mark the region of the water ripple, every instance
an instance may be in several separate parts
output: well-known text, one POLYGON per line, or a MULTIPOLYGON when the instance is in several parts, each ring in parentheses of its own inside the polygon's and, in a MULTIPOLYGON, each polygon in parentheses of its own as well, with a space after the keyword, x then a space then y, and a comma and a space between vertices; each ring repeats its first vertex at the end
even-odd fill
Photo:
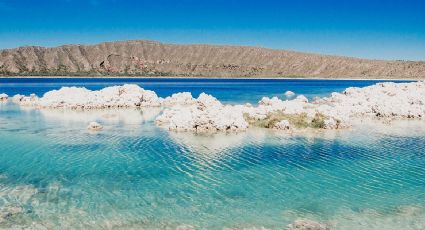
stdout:
POLYGON ((338 229, 351 229, 360 225, 372 230, 390 226, 420 229, 424 226, 425 185, 425 134, 409 136, 378 130, 371 133, 360 129, 330 135, 304 136, 295 136, 262 130, 256 130, 238 134, 201 135, 172 133, 156 128, 152 122, 132 123, 106 122, 104 131, 96 133, 86 132, 86 121, 75 119, 70 123, 45 121, 39 112, 7 111, 14 116, 0 116, 0 228, 18 228, 23 226, 31 228, 59 228, 60 223, 77 228, 106 229, 115 228, 174 229, 184 224, 204 229, 240 228, 254 226, 281 229, 298 218, 306 218, 333 224, 338 229))

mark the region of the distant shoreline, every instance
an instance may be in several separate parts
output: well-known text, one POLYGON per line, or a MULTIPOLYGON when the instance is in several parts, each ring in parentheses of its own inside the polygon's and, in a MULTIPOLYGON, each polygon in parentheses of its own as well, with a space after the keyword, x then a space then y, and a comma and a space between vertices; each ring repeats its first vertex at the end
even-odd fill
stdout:
POLYGON ((62 79, 205 79, 228 80, 332 80, 355 81, 425 81, 425 79, 419 78, 337 78, 303 77, 186 77, 172 76, 168 77, 162 76, 155 77, 149 76, 146 77, 142 76, 89 76, 9 76, 0 76, 0 79, 62 79))
POLYGON ((156 77, 169 78, 199 78, 254 79, 293 79, 297 78, 326 79, 393 79, 425 79, 425 61, 409 61, 395 60, 391 61, 362 59, 349 57, 315 54, 292 51, 245 46, 205 45, 184 45, 168 44, 151 41, 140 40, 136 41, 122 41, 101 43, 94 45, 68 45, 51 48, 31 46, 15 48, 1 51, 0 60, 0 76, 39 76, 54 77, 58 76, 71 77, 99 77, 110 78, 130 76, 152 78, 156 77))

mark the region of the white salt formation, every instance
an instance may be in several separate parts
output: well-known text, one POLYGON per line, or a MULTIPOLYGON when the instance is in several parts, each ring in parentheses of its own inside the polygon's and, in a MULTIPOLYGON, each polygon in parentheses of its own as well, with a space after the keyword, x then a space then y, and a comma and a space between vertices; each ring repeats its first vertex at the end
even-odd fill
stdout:
POLYGON ((162 106, 166 106, 166 107, 174 105, 188 105, 193 104, 195 103, 194 98, 193 98, 191 93, 189 92, 180 92, 182 93, 177 93, 172 95, 172 96, 167 97, 161 101, 162 106))
POLYGON ((157 96, 155 92, 143 89, 136 85, 128 85, 109 87, 96 91, 92 91, 84 88, 66 87, 46 93, 43 97, 39 98, 35 95, 26 96, 16 95, 11 100, 23 106, 32 106, 40 108, 92 109, 133 107, 167 107, 156 120, 157 124, 170 130, 201 132, 230 131, 239 131, 246 130, 250 125, 255 126, 287 130, 292 129, 306 128, 337 129, 350 127, 354 119, 381 118, 388 120, 411 118, 420 119, 425 116, 425 82, 414 82, 410 83, 380 83, 362 88, 351 87, 340 93, 332 93, 329 97, 317 98, 311 102, 302 94, 291 100, 282 100, 276 97, 270 98, 266 97, 261 99, 256 107, 249 104, 241 105, 224 105, 214 97, 203 93, 196 99, 188 92, 174 94, 164 99, 157 96))
POLYGON ((275 124, 273 128, 280 130, 290 130, 291 128, 291 126, 288 120, 283 120, 279 121, 279 122, 275 124))
POLYGON ((19 95, 15 95, 12 101, 22 106, 32 106, 40 108, 53 108, 76 109, 95 109, 118 108, 154 107, 193 104, 194 100, 191 94, 187 92, 174 94, 171 96, 164 99, 157 96, 155 92, 141 88, 137 85, 132 84, 128 84, 121 86, 114 86, 95 91, 89 90, 85 88, 71 87, 63 87, 58 90, 53 90, 46 93, 40 98, 33 94, 29 96, 19 95))
POLYGON ((96 122, 90 122, 87 128, 89 130, 94 131, 98 131, 103 129, 103 126, 96 122))
POLYGON ((155 92, 149 90, 145 90, 136 85, 128 85, 108 87, 97 91, 92 91, 85 88, 69 87, 63 87, 59 90, 55 90, 45 93, 43 97, 39 98, 34 95, 31 99, 22 96, 18 101, 20 105, 28 105, 28 101, 34 102, 29 104, 43 108, 58 108, 81 109, 101 109, 106 108, 131 107, 160 106, 160 101, 155 92))
POLYGON ((224 105, 215 98, 209 95, 203 93, 195 100, 187 101, 186 105, 178 105, 168 109, 165 109, 163 113, 156 119, 156 123, 161 126, 165 127, 170 130, 181 131, 210 132, 221 131, 236 131, 248 129, 248 123, 244 120, 242 107, 238 106, 224 105))
POLYGON ((295 93, 291 91, 287 91, 283 94, 288 98, 292 97, 296 94, 295 93))
POLYGON ((8 100, 8 95, 4 93, 1 93, 0 96, 0 102, 3 102, 8 100))
POLYGON ((296 128, 306 128, 337 129, 350 127, 352 119, 358 119, 382 117, 394 119, 415 118, 421 118, 425 116, 425 82, 416 82, 412 83, 382 83, 362 88, 349 88, 341 93, 332 93, 330 97, 316 99, 310 103, 305 96, 301 95, 292 100, 282 100, 276 97, 270 98, 265 97, 254 107, 247 105, 225 106, 210 96, 210 102, 199 105, 173 107, 164 111, 163 115, 157 118, 157 124, 171 130, 192 131, 216 130, 221 131, 228 130, 237 131, 246 129, 249 123, 254 126, 287 130, 292 126, 296 128))
POLYGON ((18 104, 22 106, 38 106, 39 102, 39 97, 38 97, 34 94, 29 95, 31 96, 26 96, 18 94, 14 96, 13 95, 12 100, 13 102, 18 104))

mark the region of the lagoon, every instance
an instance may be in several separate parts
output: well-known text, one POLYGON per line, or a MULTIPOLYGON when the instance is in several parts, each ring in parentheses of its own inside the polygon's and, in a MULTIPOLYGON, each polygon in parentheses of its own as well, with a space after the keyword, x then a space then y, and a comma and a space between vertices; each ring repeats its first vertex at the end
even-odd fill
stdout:
MULTIPOLYGON (((153 119, 160 112, 156 109, 128 109, 116 111, 67 112, 23 108, 10 102, 0 104, 0 228, 36 228, 147 229, 238 229, 255 228, 282 229, 299 218, 322 222, 335 229, 425 229, 425 131, 423 121, 399 122, 390 127, 367 126, 357 129, 296 136, 260 129, 253 129, 244 133, 205 135, 169 132, 154 125, 153 119), (87 123, 93 120, 101 120, 105 127, 103 131, 94 133, 86 130, 87 123)), ((137 84, 164 97, 176 92, 189 91, 195 96, 202 92, 210 93, 225 103, 255 103, 264 96, 282 96, 285 91, 290 90, 308 97, 325 96, 334 91, 341 91, 350 86, 360 87, 374 84, 379 81, 326 80, 170 79, 10 79, 0 79, 0 91, 10 95, 35 93, 40 96, 47 91, 65 86, 82 86, 92 89, 127 83, 137 84)))

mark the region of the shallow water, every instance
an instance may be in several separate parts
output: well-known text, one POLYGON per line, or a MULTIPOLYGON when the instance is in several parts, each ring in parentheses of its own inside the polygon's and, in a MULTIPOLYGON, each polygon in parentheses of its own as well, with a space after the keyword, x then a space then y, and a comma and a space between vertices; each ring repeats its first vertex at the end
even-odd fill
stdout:
MULTIPOLYGON (((156 109, 83 112, 23 109, 11 103, 2 103, 0 107, 0 228, 18 228, 23 227, 56 229, 61 228, 84 229, 174 229, 182 225, 191 225, 198 229, 209 229, 263 227, 274 229, 284 229, 286 225, 300 218, 323 222, 336 229, 425 229, 425 122, 399 122, 390 127, 380 124, 361 124, 352 129, 295 136, 254 128, 244 133, 207 136, 184 133, 172 133, 155 126, 153 120, 160 111, 156 109), (95 119, 106 127, 100 133, 86 131, 87 123, 95 119)), ((247 86, 235 80, 236 93, 226 82, 181 81, 175 79, 173 84, 165 86, 158 82, 145 83, 162 96, 178 91, 191 91, 196 95, 200 90, 192 91, 196 84, 226 102, 255 102, 270 88, 268 96, 281 94, 287 90, 306 93, 309 97, 328 94, 353 85, 367 85, 375 82, 351 81, 296 81, 295 86, 290 82, 251 82, 247 86)), ((36 85, 1 83, 0 91, 11 94, 33 92, 40 94, 49 89, 59 87, 61 82, 36 85)), ((99 88, 117 82, 97 83, 88 82, 87 88, 99 88)), ((85 85, 84 82, 71 82, 64 85, 85 85)))

